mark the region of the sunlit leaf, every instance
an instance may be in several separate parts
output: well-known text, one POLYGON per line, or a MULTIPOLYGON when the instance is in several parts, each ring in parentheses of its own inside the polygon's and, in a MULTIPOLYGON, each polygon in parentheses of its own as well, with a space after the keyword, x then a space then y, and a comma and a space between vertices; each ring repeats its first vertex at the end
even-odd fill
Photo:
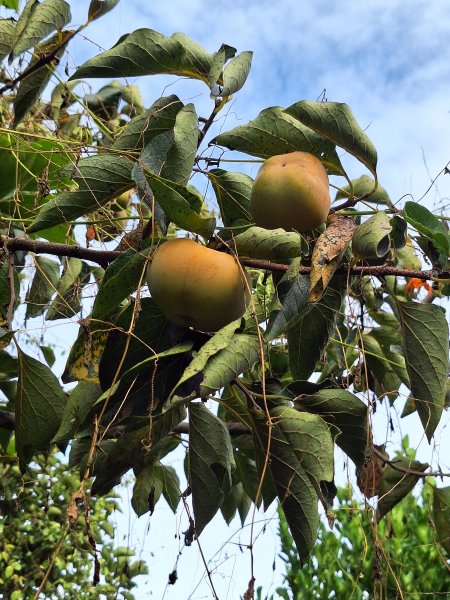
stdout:
POLYGON ((297 119, 287 114, 282 107, 271 107, 262 111, 256 118, 245 125, 237 127, 216 137, 211 143, 259 157, 264 158, 299 150, 312 153, 322 159, 330 173, 342 174, 343 170, 333 143, 327 140, 321 135, 300 123, 297 119))
POLYGON ((293 232, 287 232, 283 229, 268 230, 261 227, 253 226, 242 233, 240 233, 234 237, 233 244, 236 249, 237 254, 242 257, 257 258, 271 260, 285 260, 297 257, 306 252, 307 246, 305 239, 300 234, 293 232))
POLYGON ((250 194, 253 183, 253 179, 244 173, 227 171, 218 168, 207 171, 207 175, 213 187, 220 211, 220 214, 224 225, 229 226, 239 220, 252 221, 249 209, 249 202, 250 194))
POLYGON ((364 202, 368 202, 376 204, 386 204, 390 201, 390 197, 384 187, 377 185, 374 179, 367 175, 362 175, 361 177, 351 180, 351 186, 349 185, 345 186, 338 190, 335 197, 335 201, 342 199, 344 200, 350 198, 353 191, 353 197, 364 197, 364 202))
POLYGON ((377 153, 375 148, 370 140, 358 124, 349 106, 343 103, 329 102, 316 102, 303 100, 287 108, 286 113, 298 119, 301 123, 317 132, 335 144, 341 147, 361 161, 376 178, 377 153))
POLYGON ((390 246, 390 239, 389 235, 392 229, 389 217, 385 212, 379 211, 359 226, 354 233, 352 241, 352 249, 355 256, 359 259, 371 259, 382 258, 388 253, 390 246))
POLYGON ((253 52, 245 51, 231 59, 229 63, 225 67, 223 73, 223 82, 220 88, 220 93, 218 95, 225 97, 234 94, 242 88, 248 76, 250 70, 253 52))

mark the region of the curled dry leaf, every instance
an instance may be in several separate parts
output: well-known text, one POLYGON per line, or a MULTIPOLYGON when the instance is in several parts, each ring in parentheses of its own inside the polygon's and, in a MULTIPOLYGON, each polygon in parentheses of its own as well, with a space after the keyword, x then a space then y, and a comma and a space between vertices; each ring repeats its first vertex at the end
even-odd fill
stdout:
POLYGON ((365 460, 363 466, 357 471, 357 483, 359 488, 366 498, 371 498, 376 495, 377 495, 384 472, 386 464, 381 456, 385 456, 386 460, 390 457, 385 451, 384 445, 375 445, 370 441, 367 448, 365 460), (374 453, 376 449, 378 452, 374 453))
POLYGON ((350 217, 338 215, 332 213, 328 218, 326 230, 321 234, 316 243, 312 255, 312 268, 310 278, 310 287, 308 299, 309 302, 317 302, 323 295, 333 275, 338 267, 346 249, 351 240, 356 227, 354 220, 350 217))

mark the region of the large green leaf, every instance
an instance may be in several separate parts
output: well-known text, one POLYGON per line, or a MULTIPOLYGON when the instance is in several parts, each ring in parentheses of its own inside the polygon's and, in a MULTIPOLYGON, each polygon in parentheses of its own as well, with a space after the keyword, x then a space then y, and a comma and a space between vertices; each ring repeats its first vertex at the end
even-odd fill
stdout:
POLYGON ((291 323, 287 331, 289 358, 289 365, 293 379, 305 380, 309 378, 314 371, 317 363, 322 357, 329 339, 335 328, 336 320, 341 309, 342 299, 342 293, 341 286, 331 283, 320 301, 307 305, 291 323))
POLYGON ((235 236, 233 240, 233 244, 239 256, 262 259, 287 261, 286 260, 298 257, 304 252, 307 247, 305 239, 299 234, 295 232, 288 232, 280 228, 272 230, 268 230, 261 227, 253 226, 242 233, 235 236))
POLYGON ((449 332, 449 328, 444 310, 435 305, 409 302, 397 302, 397 306, 402 330, 406 366, 411 384, 410 388, 415 401, 416 407, 429 442, 439 422, 444 407, 448 374, 449 332))
POLYGON ((30 63, 28 68, 32 69, 48 55, 52 53, 58 48, 50 62, 33 71, 30 75, 21 81, 14 100, 14 129, 20 123, 39 97, 49 82, 65 51, 67 43, 71 39, 73 32, 69 31, 65 31, 63 36, 59 33, 55 34, 49 41, 35 48, 35 55, 30 63))
POLYGON ((408 471, 424 472, 430 465, 405 457, 397 457, 392 462, 386 466, 379 488, 377 492, 378 496, 377 515, 380 520, 384 516, 413 489, 422 476, 409 473, 408 471))
POLYGON ((28 297, 26 316, 28 318, 39 316, 46 310, 47 306, 57 289, 60 276, 60 267, 59 263, 55 261, 39 255, 35 260, 35 272, 28 297))
POLYGON ((13 36, 12 43, 12 55, 14 58, 36 45, 47 36, 54 31, 60 31, 71 19, 70 5, 64 0, 43 0, 43 2, 38 2, 35 0, 28 0, 17 22, 13 36))
POLYGON ((379 185, 377 186, 374 179, 367 175, 362 175, 361 177, 351 180, 351 186, 349 185, 341 188, 336 192, 335 200, 344 199, 349 199, 353 193, 353 197, 360 197, 364 196, 364 201, 376 204, 386 204, 390 202, 390 198, 385 188, 379 185))
POLYGON ((227 171, 218 168, 207 171, 207 175, 213 187, 219 207, 222 221, 225 226, 229 226, 239 220, 251 222, 252 220, 249 210, 249 201, 251 189, 253 185, 253 179, 244 173, 227 171))
POLYGON ((299 150, 309 152, 322 159, 330 173, 342 174, 343 170, 333 143, 327 140, 321 135, 300 123, 297 119, 287 114, 282 107, 271 107, 262 111, 256 118, 245 125, 237 127, 216 137, 211 143, 226 147, 232 150, 237 150, 257 157, 268 158, 275 155, 287 153, 299 150))
POLYGON ((213 55, 206 52, 203 47, 182 33, 176 33, 169 37, 150 29, 143 28, 122 36, 112 48, 88 60, 72 75, 71 79, 90 78, 134 77, 138 76, 159 74, 163 73, 199 79, 207 83, 209 74, 213 59, 213 55))
POLYGON ((304 125, 310 128, 335 144, 341 147, 361 161, 376 178, 377 152, 372 143, 357 122, 349 106, 343 103, 327 102, 316 102, 305 100, 294 104, 286 109, 286 113, 296 118, 304 125))
POLYGON ((128 158, 109 154, 101 154, 81 159, 76 167, 72 178, 79 188, 75 191, 62 192, 45 204, 27 230, 30 233, 42 230, 67 221, 73 220, 81 216, 86 215, 97 210, 111 200, 132 188, 134 184, 131 174, 134 162, 128 158))
POLYGON ((15 407, 16 415, 16 448, 21 471, 24 472, 33 455, 37 451, 44 451, 48 450, 52 439, 58 430, 66 403, 66 397, 56 377, 47 366, 18 349, 18 378, 17 395, 15 407))
POLYGON ((289 407, 277 407, 270 411, 271 422, 270 427, 270 448, 269 444, 269 429, 266 416, 255 418, 255 429, 263 454, 269 453, 268 467, 276 488, 277 494, 287 520, 301 559, 304 562, 315 543, 319 521, 318 500, 322 498, 320 488, 322 482, 332 482, 334 473, 333 440, 328 426, 322 418, 316 415, 297 411, 289 407))
POLYGON ((219 419, 200 402, 190 403, 189 410, 189 480, 192 491, 193 507, 195 522, 195 531, 198 536, 214 516, 222 503, 224 496, 224 489, 230 488, 231 480, 231 472, 235 467, 232 445, 229 433, 223 422, 219 419))
POLYGON ((319 415, 330 425, 337 428, 340 433, 336 438, 336 443, 353 461, 357 467, 361 467, 364 462, 366 450, 369 441, 368 408, 357 396, 345 390, 337 389, 323 389, 313 395, 309 396, 301 396, 296 402, 296 406, 301 409, 319 415))

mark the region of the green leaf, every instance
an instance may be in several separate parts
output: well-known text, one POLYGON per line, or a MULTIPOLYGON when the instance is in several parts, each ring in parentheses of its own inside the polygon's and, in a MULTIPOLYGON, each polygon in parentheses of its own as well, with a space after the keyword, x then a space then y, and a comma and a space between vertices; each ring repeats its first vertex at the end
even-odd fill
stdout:
POLYGON ((20 281, 16 268, 10 267, 9 260, 5 259, 0 264, 0 310, 1 326, 9 326, 7 322, 9 315, 10 304, 13 303, 12 309, 16 307, 20 299, 20 281), (11 274, 12 276, 14 290, 11 289, 11 274))
POLYGON ((272 260, 285 260, 298 257, 305 252, 307 244, 304 238, 299 234, 295 232, 287 232, 283 229, 268 230, 261 227, 253 226, 242 233, 235 236, 233 241, 238 255, 252 258, 272 260))
POLYGON ((133 495, 131 501, 132 506, 138 518, 149 511, 152 516, 156 504, 161 496, 163 489, 163 483, 161 479, 161 471, 158 465, 154 464, 147 465, 138 473, 133 490, 133 495))
POLYGON ((91 0, 90 3, 88 13, 88 21, 92 21, 101 17, 110 11, 117 6, 120 0, 91 0))
POLYGON ((19 5, 19 0, 0 0, 0 5, 5 6, 5 7, 13 10, 18 11, 19 5))
POLYGON ((211 90, 212 90, 221 77, 223 68, 226 61, 234 57, 237 51, 236 48, 230 46, 226 44, 222 44, 219 50, 213 54, 211 64, 210 70, 208 76, 208 83, 211 90))
MULTIPOLYGON (((382 398, 385 394, 390 399, 391 403, 398 397, 399 389, 402 382, 396 371, 398 369, 405 370, 405 363, 401 354, 388 356, 381 344, 373 335, 364 333, 361 337, 360 344, 367 365, 376 381, 375 389, 378 397, 382 398), (395 370, 393 362, 396 366, 395 370)), ((378 331, 374 328, 374 332, 378 331)))
POLYGON ((223 82, 220 88, 220 92, 214 95, 225 97, 231 96, 241 89, 244 85, 250 71, 253 54, 253 52, 245 51, 231 59, 229 63, 225 67, 223 73, 223 82))
POLYGON ((436 537, 438 542, 445 548, 446 551, 450 556, 450 487, 441 488, 433 487, 433 519, 436 530, 436 537))
POLYGON ((302 124, 296 119, 286 113, 282 107, 271 107, 262 111, 256 118, 245 125, 237 127, 225 133, 221 134, 211 141, 210 145, 214 144, 255 156, 265 158, 299 150, 311 153, 320 158, 326 165, 331 174, 343 174, 343 169, 335 149, 335 145, 316 132, 302 124))
POLYGON ((156 458, 161 447, 164 443, 166 437, 184 418, 186 414, 185 407, 180 405, 167 413, 153 417, 151 425, 147 417, 147 424, 134 431, 124 433, 114 444, 102 463, 100 470, 96 471, 96 477, 92 486, 92 495, 104 495, 114 486, 116 481, 131 468, 141 469, 147 459, 150 463, 156 458))
POLYGON ((185 187, 165 179, 147 171, 146 176, 148 182, 160 205, 170 220, 181 228, 200 235, 205 239, 209 238, 214 230, 215 226, 215 218, 201 217, 191 206, 198 204, 198 197, 192 192, 185 187))
POLYGON ((249 210, 249 202, 251 189, 253 185, 253 179, 244 173, 227 171, 218 168, 207 171, 207 176, 213 187, 219 207, 222 221, 225 226, 229 226, 240 220, 251 222, 252 220, 249 210))
POLYGON ((366 404, 353 394, 345 390, 335 389, 324 389, 310 396, 302 396, 295 401, 296 407, 302 410, 319 415, 331 426, 338 429, 340 433, 336 438, 337 445, 350 457, 357 467, 361 467, 364 462, 369 437, 368 410, 366 404))
POLYGON ((14 129, 20 123, 40 96, 50 80, 60 61, 65 51, 67 43, 71 39, 73 32, 69 31, 65 31, 63 35, 59 33, 55 34, 50 40, 43 45, 36 47, 35 54, 27 68, 32 68, 53 52, 57 46, 58 49, 51 61, 35 71, 21 81, 14 99, 14 129))
POLYGON ((372 259, 384 257, 389 251, 391 242, 389 235, 392 229, 389 216, 384 211, 380 211, 357 227, 353 235, 352 244, 352 249, 354 254, 357 259, 372 259))
POLYGON ((51 346, 40 346, 40 349, 48 366, 51 368, 54 364, 56 360, 55 352, 51 346))
POLYGON ((351 110, 347 104, 331 102, 316 102, 304 100, 292 105, 286 109, 286 113, 296 118, 303 124, 353 155, 366 166, 376 179, 377 153, 375 147, 358 124, 351 110))
POLYGON ((385 470, 377 493, 379 498, 377 508, 377 513, 378 519, 382 518, 412 490, 416 484, 421 478, 419 475, 414 475, 407 472, 411 470, 423 473, 429 466, 427 463, 423 463, 406 457, 397 457, 391 463, 387 465, 385 470))
POLYGON ((436 305, 428 304, 397 302, 403 337, 405 359, 411 385, 410 389, 415 400, 416 407, 429 442, 439 422, 444 407, 448 372, 449 328, 444 311, 436 305))
POLYGON ((257 336, 245 334, 235 334, 228 345, 209 359, 203 371, 193 381, 193 386, 197 395, 204 398, 220 389, 239 375, 250 370, 259 358, 260 350, 257 336))
POLYGON ((341 309, 342 299, 342 289, 335 288, 332 280, 321 300, 312 304, 308 304, 291 323, 287 331, 289 358, 289 365, 293 379, 307 380, 316 368, 316 364, 322 357, 329 339, 335 328, 337 318, 341 309))
POLYGON ((18 378, 17 395, 15 407, 16 415, 16 447, 21 471, 24 472, 33 455, 37 451, 45 451, 49 448, 51 441, 58 430, 66 402, 66 397, 56 377, 47 366, 18 349, 18 378))
POLYGON ((232 445, 229 433, 223 422, 214 415, 200 402, 190 403, 189 410, 189 479, 192 492, 192 497, 196 534, 199 535, 214 516, 222 503, 224 495, 224 488, 231 484, 231 472, 235 467, 232 445))
POLYGON ((213 60, 213 55, 206 52, 204 48, 187 36, 181 33, 176 33, 169 37, 150 29, 143 28, 122 36, 112 48, 87 61, 72 75, 71 79, 90 78, 134 77, 138 76, 160 74, 168 74, 199 79, 207 83, 210 70, 213 60))
POLYGON ((342 199, 346 200, 350 198, 353 190, 353 197, 360 197, 364 196, 364 201, 376 204, 382 204, 384 205, 390 202, 390 198, 385 188, 377 184, 374 179, 367 175, 362 175, 361 177, 351 180, 351 185, 346 186, 337 191, 335 198, 335 201, 342 199))
POLYGON ((0 62, 10 53, 12 46, 13 34, 14 36, 15 23, 12 19, 9 18, 5 19, 0 19, 0 62))
POLYGON ((92 318, 102 320, 109 316, 121 302, 137 289, 139 283, 143 284, 143 273, 148 259, 147 252, 137 252, 133 249, 129 249, 118 256, 107 268, 103 279, 97 293, 92 311, 92 318))
POLYGON ((142 151, 149 143, 154 138, 160 134, 174 129, 178 112, 183 108, 183 104, 176 95, 166 96, 155 101, 152 106, 141 114, 133 118, 124 128, 112 145, 112 150, 137 150, 142 151))
POLYGON ((14 33, 12 43, 12 58, 15 58, 27 50, 37 45, 42 40, 54 31, 60 31, 71 19, 70 5, 64 0, 45 0, 41 3, 34 0, 28 0, 17 22, 14 33))
POLYGON ((277 290, 282 306, 280 310, 273 311, 270 316, 266 332, 266 336, 269 341, 272 341, 282 333, 287 331, 290 326, 295 324, 297 318, 307 306, 307 301, 309 290, 309 278, 302 275, 298 275, 298 269, 300 265, 300 260, 295 260, 291 264, 287 272, 282 278, 277 286, 277 290))
POLYGON ((67 383, 78 381, 85 381, 98 382, 99 366, 102 356, 110 327, 109 323, 101 322, 83 322, 80 327, 78 336, 70 351, 62 377, 62 382, 67 383))
POLYGON ((277 407, 270 411, 271 422, 270 429, 271 433, 269 446, 269 432, 266 416, 255 419, 255 430, 262 450, 265 454, 269 448, 269 470, 276 487, 276 491, 288 523, 302 562, 306 560, 315 543, 319 522, 318 501, 321 497, 320 486, 321 482, 332 482, 334 473, 333 442, 328 426, 322 418, 316 415, 297 411, 289 407, 277 407))
POLYGON ((431 240, 437 251, 447 259, 450 253, 450 235, 444 224, 424 206, 415 202, 407 201, 403 210, 403 215, 406 221, 412 225, 419 232, 431 240))
POLYGON ((229 345, 241 323, 241 318, 227 325, 214 334, 200 349, 185 370, 182 376, 171 395, 185 382, 194 377, 200 376, 200 381, 203 376, 202 374, 209 360, 229 345))
POLYGON ((134 186, 134 182, 131 177, 131 172, 134 165, 133 161, 124 157, 108 154, 101 154, 80 159, 72 178, 79 188, 75 191, 62 192, 45 204, 27 230, 28 233, 39 231, 93 212, 108 202, 134 186))
POLYGON ((102 392, 101 388, 98 383, 84 381, 80 381, 74 389, 70 393, 66 404, 64 410, 59 428, 52 441, 56 443, 73 439, 73 438, 89 414, 96 401, 102 392))
POLYGON ((167 466, 162 465, 162 469, 161 473, 163 484, 163 494, 165 499, 172 510, 175 513, 181 498, 180 481, 176 471, 173 467, 167 466))
POLYGON ((38 256, 35 260, 35 266, 36 268, 28 298, 26 314, 26 318, 31 318, 41 315, 45 310, 52 297, 56 291, 60 277, 60 267, 59 263, 42 256, 38 256))

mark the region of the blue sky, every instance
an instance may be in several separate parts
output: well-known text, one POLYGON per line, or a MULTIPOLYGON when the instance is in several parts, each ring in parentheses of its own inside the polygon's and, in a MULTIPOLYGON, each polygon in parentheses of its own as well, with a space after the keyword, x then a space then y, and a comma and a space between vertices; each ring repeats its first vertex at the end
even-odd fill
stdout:
MULTIPOLYGON (((122 34, 141 27, 149 27, 167 35, 181 30, 213 52, 223 43, 254 52, 253 65, 247 83, 237 95, 220 126, 226 130, 252 119, 265 107, 276 105, 287 106, 301 99, 317 100, 325 88, 328 100, 348 103, 379 152, 379 179, 396 203, 407 193, 417 200, 422 198, 433 179, 450 160, 450 13, 446 0, 365 0, 288 0, 251 2, 242 0, 214 2, 206 0, 147 2, 140 0, 123 0, 115 10, 85 29, 86 40, 80 39, 70 46, 69 66, 71 70, 102 49, 110 48, 122 34)), ((145 516, 138 520, 124 503, 124 516, 118 520, 117 531, 148 561, 150 572, 139 588, 138 598, 195 599, 211 597, 197 546, 184 550, 178 564, 179 582, 165 591, 167 576, 174 566, 181 543, 175 536, 188 529, 185 515, 172 516, 168 507, 160 503, 151 519, 145 516)), ((238 523, 228 529, 219 515, 202 535, 200 541, 207 560, 212 560, 213 579, 219 597, 233 600, 243 594, 250 576, 249 553, 235 544, 248 542, 249 531, 238 532, 238 523), (223 543, 237 530, 237 535, 228 544, 223 543)), ((177 93, 182 99, 192 101, 199 107, 199 113, 207 115, 212 108, 208 89, 201 83, 160 76, 140 78, 139 83, 147 105, 164 93, 177 93)), ((268 593, 273 580, 280 584, 279 562, 276 575, 272 575, 272 564, 276 556, 276 522, 272 522, 255 543, 256 585, 262 585, 268 593)), ((395 432, 391 441, 398 442, 402 434, 409 432, 412 444, 418 447, 420 459, 434 462, 450 453, 441 426, 436 447, 428 447, 414 415, 401 422, 394 419, 395 432)), ((422 201, 430 208, 449 206, 450 176, 442 176, 422 201)), ((85 1, 71 2, 74 23, 84 22, 90 3, 85 1)), ((377 418, 380 439, 387 434, 388 420, 385 407, 377 418)), ((355 178, 365 171, 357 162, 344 159, 350 174, 355 178)), ((337 460, 336 468, 342 484, 348 474, 342 470, 344 462, 337 460)), ((273 516, 273 510, 265 515, 257 513, 256 520, 273 516)), ((255 528, 258 533, 268 523, 263 521, 255 528)))

